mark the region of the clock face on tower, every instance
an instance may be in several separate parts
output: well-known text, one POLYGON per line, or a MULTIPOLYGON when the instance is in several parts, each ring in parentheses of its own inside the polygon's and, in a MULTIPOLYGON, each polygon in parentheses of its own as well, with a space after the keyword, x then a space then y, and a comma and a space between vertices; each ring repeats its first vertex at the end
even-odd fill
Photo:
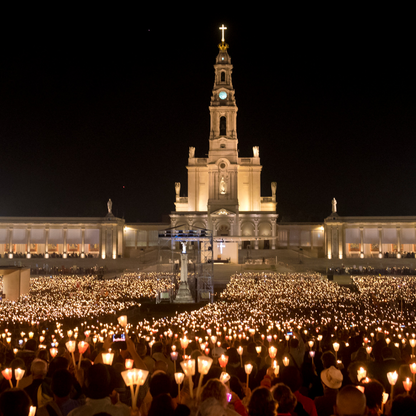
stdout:
POLYGON ((219 94, 219 98, 222 100, 225 100, 227 97, 227 93, 225 91, 221 91, 219 94))

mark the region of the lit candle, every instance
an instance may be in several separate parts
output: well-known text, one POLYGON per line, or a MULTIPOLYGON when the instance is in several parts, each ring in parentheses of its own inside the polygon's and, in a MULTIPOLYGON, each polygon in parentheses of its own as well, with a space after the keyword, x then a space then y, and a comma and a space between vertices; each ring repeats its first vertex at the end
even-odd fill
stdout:
POLYGON ((104 364, 109 365, 111 366, 113 361, 114 355, 115 354, 110 352, 108 353, 102 353, 102 360, 104 364))
POLYGON ((290 361, 288 357, 286 356, 284 356, 282 361, 286 368, 288 366, 290 361))
POLYGON ((132 369, 134 364, 134 360, 132 359, 127 358, 126 360, 125 358, 125 366, 126 370, 131 369, 132 369))
POLYGON ((360 367, 357 371, 357 378, 358 382, 359 382, 366 377, 367 373, 366 369, 365 369, 362 367, 360 367))
POLYGON ((11 380, 12 376, 12 369, 10 368, 6 368, 1 372, 4 378, 5 379, 9 381, 9 384, 12 389, 13 387, 13 385, 11 380))
POLYGON ((403 386, 407 393, 408 396, 410 390, 411 390, 413 382, 412 384, 412 382, 409 377, 405 379, 407 380, 403 381, 403 386))
POLYGON ((229 357, 223 354, 222 354, 220 358, 218 359, 219 365, 220 363, 221 368, 225 368, 227 366, 229 357))
POLYGON ((277 352, 277 348, 273 346, 272 346, 270 347, 269 348, 269 355, 271 359, 274 359, 276 356, 277 352))
POLYGON ((387 375, 388 380, 391 386, 391 391, 390 398, 393 399, 393 394, 394 386, 396 383, 398 378, 398 374, 395 370, 394 372, 388 372, 387 375))
POLYGON ((248 363, 244 365, 244 368, 247 376, 246 387, 246 396, 250 395, 249 394, 249 376, 251 373, 253 369, 253 368, 252 364, 248 363))
POLYGON ((213 360, 209 357, 205 356, 198 356, 197 361, 198 359, 198 371, 200 374, 198 386, 197 391, 197 398, 199 399, 200 395, 200 391, 202 384, 203 376, 207 374, 211 366, 213 360))
POLYGON ((182 373, 177 373, 175 372, 174 374, 175 380, 178 386, 178 403, 180 403, 180 386, 182 383, 184 379, 185 375, 182 373))
POLYGON ((16 388, 18 387, 19 383, 20 380, 22 379, 25 372, 26 371, 20 368, 16 368, 14 372, 16 381, 16 388))
POLYGON ((243 367, 242 358, 243 351, 243 347, 241 346, 240 345, 237 349, 237 351, 240 357, 240 363, 241 367, 243 367))

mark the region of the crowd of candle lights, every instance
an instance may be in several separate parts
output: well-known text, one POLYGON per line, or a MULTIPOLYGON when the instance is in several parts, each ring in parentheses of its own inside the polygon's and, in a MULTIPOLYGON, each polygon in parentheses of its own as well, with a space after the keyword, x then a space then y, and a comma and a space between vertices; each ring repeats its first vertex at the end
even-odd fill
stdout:
POLYGON ((67 276, 52 276, 31 278, 29 294, 21 297, 17 302, 5 300, 0 304, 0 320, 6 324, 30 322, 55 321, 70 318, 91 319, 105 315, 118 313, 124 309, 132 307, 144 299, 154 299, 158 292, 173 289, 178 276, 167 273, 127 273, 116 279, 106 280, 100 280, 94 275, 81 276, 77 275, 67 276))
MULTIPOLYGON (((223 345, 236 346, 248 379, 253 368, 251 362, 243 363, 240 341, 254 339, 258 340, 257 353, 267 351, 276 375, 279 371, 279 365, 289 365, 289 358, 283 353, 293 331, 301 335, 308 346, 312 358, 322 342, 328 342, 336 357, 342 343, 348 346, 347 338, 358 331, 363 331, 366 350, 369 355, 377 333, 383 331, 387 342, 399 348, 410 345, 414 358, 416 343, 416 320, 413 313, 416 300, 416 276, 385 277, 372 275, 353 277, 355 290, 334 284, 316 273, 246 273, 233 275, 218 301, 195 310, 160 319, 127 322, 127 317, 120 312, 133 306, 144 297, 154 298, 158 291, 173 289, 179 276, 170 274, 159 273, 141 274, 131 273, 114 280, 102 281, 89 276, 41 277, 31 280, 31 291, 18 302, 4 301, 1 305, 1 339, 4 347, 13 349, 15 355, 23 343, 32 337, 54 357, 58 352, 58 343, 63 341, 75 364, 74 351, 84 354, 88 343, 92 346, 104 341, 105 337, 124 331, 136 342, 145 342, 150 350, 155 342, 161 341, 170 347, 170 355, 175 365, 175 379, 179 387, 186 377, 191 385, 196 367, 201 375, 207 374, 213 360, 210 356, 212 349, 223 345), (190 343, 202 353, 195 361, 185 354, 190 343), (77 317, 80 323, 75 327, 70 327, 65 319, 77 317), (99 322, 101 316, 114 314, 112 323, 99 322), (16 322, 22 328, 26 324, 28 328, 16 334, 16 322)), ((138 388, 148 376, 145 370, 133 369, 132 360, 126 360, 126 371, 122 374, 126 385, 131 388, 132 397, 137 396, 138 388)), ((409 365, 414 380, 406 379, 403 385, 408 392, 415 381, 416 362, 409 365)), ((224 355, 217 360, 223 369, 222 380, 227 381, 226 368, 228 357, 224 355)), ((111 363, 114 355, 111 351, 102 355, 103 363, 111 363)), ((397 373, 388 373, 389 382, 393 387, 397 380, 397 373)), ((6 379, 11 380, 11 369, 5 368, 2 373, 6 379)), ((365 369, 359 369, 358 379, 366 379, 365 369)), ((198 395, 201 388, 202 376, 197 387, 198 395)), ((17 382, 23 375, 15 374, 17 382)))

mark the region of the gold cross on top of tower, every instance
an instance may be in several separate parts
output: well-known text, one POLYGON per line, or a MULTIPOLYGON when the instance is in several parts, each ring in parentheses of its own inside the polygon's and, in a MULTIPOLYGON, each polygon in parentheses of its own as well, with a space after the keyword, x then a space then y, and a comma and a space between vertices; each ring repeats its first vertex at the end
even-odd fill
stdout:
POLYGON ((227 30, 227 26, 226 28, 223 23, 222 26, 219 28, 222 32, 222 38, 221 40, 224 44, 225 40, 224 35, 225 30, 227 30))

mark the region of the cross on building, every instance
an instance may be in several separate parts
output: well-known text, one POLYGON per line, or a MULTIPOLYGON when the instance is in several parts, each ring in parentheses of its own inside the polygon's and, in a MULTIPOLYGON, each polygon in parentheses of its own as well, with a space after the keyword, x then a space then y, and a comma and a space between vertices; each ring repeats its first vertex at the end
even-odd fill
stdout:
POLYGON ((219 28, 222 32, 222 39, 221 39, 223 43, 225 41, 224 34, 225 30, 227 29, 224 25, 223 23, 222 26, 219 28))

